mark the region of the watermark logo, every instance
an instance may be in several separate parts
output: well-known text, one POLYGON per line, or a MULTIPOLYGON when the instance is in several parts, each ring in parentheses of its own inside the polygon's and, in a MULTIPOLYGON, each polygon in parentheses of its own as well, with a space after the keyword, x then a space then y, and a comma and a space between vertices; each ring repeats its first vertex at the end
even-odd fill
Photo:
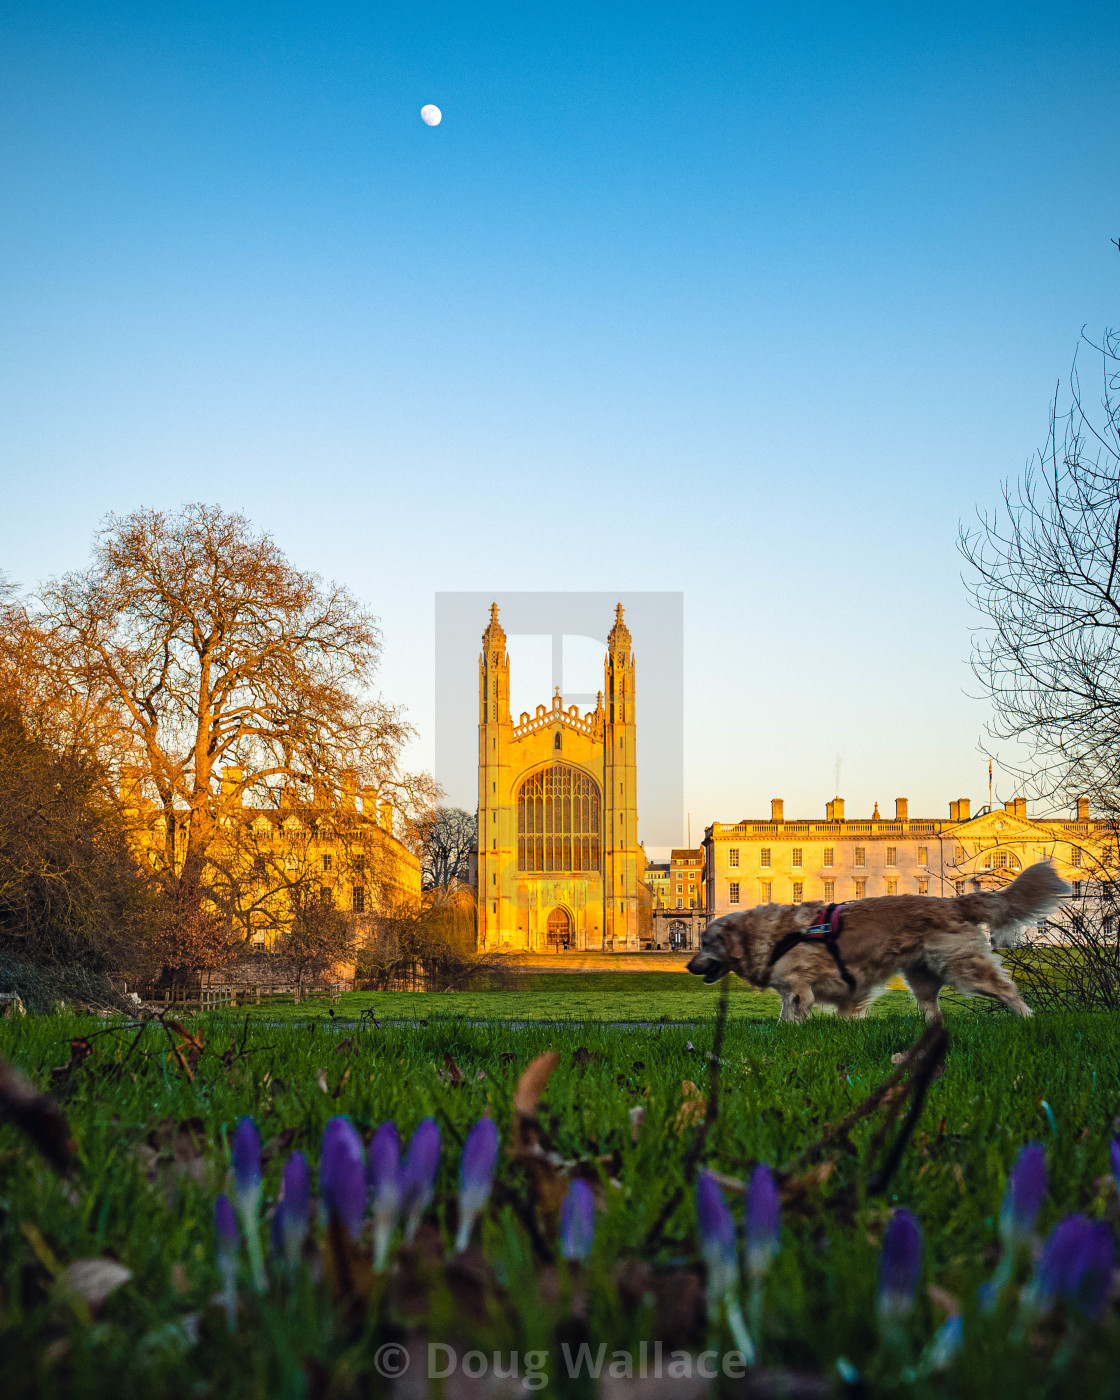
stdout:
POLYGON ((498 606, 510 663, 510 711, 515 726, 522 710, 534 715, 537 705, 550 706, 558 689, 566 709, 575 704, 583 714, 592 711, 604 683, 604 658, 617 604, 622 603, 635 661, 634 695, 639 836, 648 847, 680 846, 683 836, 684 605, 682 592, 442 592, 435 595, 435 775, 451 804, 473 812, 478 803, 478 658, 492 603, 498 606))
POLYGON ((376 1372, 385 1379, 398 1379, 410 1371, 423 1373, 428 1380, 447 1380, 458 1375, 473 1381, 484 1378, 513 1382, 529 1393, 544 1390, 554 1378, 598 1380, 603 1377, 619 1379, 715 1380, 721 1376, 739 1380, 747 1375, 747 1359, 741 1351, 709 1349, 699 1352, 668 1348, 661 1340, 642 1341, 630 1349, 610 1349, 606 1343, 561 1344, 559 1351, 540 1349, 500 1351, 464 1350, 450 1343, 429 1340, 408 1346, 398 1343, 383 1344, 373 1355, 376 1372))

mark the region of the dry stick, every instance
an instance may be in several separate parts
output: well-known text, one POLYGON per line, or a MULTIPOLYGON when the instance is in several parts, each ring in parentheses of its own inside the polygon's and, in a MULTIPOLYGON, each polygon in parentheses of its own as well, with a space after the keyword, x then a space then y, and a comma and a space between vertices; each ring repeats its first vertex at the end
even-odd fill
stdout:
POLYGON ((875 1111, 886 1097, 899 1083, 915 1061, 925 1056, 930 1046, 945 1033, 940 1023, 932 1023, 923 1033, 893 1073, 839 1123, 825 1125, 821 1138, 800 1153, 777 1175, 783 1180, 821 1155, 837 1141, 841 1141, 855 1124, 875 1111))
POLYGON ((901 1159, 906 1146, 921 1115, 927 1090, 936 1069, 943 1059, 948 1047, 948 1034, 943 1025, 938 1025, 939 1035, 935 1037, 925 1055, 917 1063, 910 1086, 911 1102, 910 1109, 883 1165, 868 1180, 868 1193, 872 1195, 881 1193, 889 1183, 901 1159))
POLYGON ((730 979, 725 976, 719 999, 711 1059, 710 1086, 705 1116, 683 1165, 684 1185, 676 1187, 664 1205, 646 1237, 644 1248, 649 1249, 658 1243, 669 1219, 683 1198, 685 1186, 691 1185, 700 1156, 718 1113, 722 1043, 728 1010, 730 979))

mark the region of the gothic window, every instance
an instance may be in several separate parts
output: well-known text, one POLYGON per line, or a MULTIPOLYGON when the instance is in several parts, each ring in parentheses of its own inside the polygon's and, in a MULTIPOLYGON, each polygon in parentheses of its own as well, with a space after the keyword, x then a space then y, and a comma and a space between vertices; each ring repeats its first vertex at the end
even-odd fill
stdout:
POLYGON ((518 871, 541 873, 596 871, 600 869, 601 818, 599 789, 591 777, 564 764, 555 764, 525 780, 518 793, 518 871))
POLYGON ((562 747, 561 730, 556 730, 554 737, 554 749, 560 751, 562 747))

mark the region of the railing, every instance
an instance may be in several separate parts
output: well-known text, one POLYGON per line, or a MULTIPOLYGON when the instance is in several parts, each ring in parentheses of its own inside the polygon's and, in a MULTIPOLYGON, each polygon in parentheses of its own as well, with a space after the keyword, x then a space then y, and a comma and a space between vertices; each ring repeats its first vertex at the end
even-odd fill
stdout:
POLYGON ((315 999, 326 996, 331 1003, 338 1001, 345 992, 352 989, 352 978, 325 983, 308 981, 298 992, 296 982, 239 985, 175 986, 168 988, 150 988, 139 993, 142 999, 163 1006, 166 1011, 178 1007, 208 1011, 221 1008, 232 1008, 252 1002, 261 1006, 262 1000, 300 996, 300 1000, 315 999))

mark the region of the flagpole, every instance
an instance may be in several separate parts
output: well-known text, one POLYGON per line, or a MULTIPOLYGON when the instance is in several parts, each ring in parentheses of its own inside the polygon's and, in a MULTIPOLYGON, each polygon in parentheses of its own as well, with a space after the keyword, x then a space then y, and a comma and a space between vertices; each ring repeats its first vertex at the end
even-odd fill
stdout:
POLYGON ((989 763, 989 811, 993 810, 993 778, 992 761, 990 758, 989 763))

